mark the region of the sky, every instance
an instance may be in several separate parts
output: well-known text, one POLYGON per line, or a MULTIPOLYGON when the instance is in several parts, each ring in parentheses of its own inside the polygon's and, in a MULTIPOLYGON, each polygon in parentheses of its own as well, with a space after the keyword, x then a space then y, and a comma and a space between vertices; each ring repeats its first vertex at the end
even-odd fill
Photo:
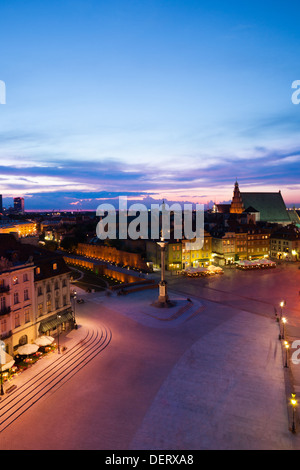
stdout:
POLYGON ((299 7, 296 2, 269 1, 131 0, 60 0, 46 1, 0 0, 0 79, 5 85, 5 104, 0 104, 0 192, 3 196, 5 206, 12 204, 12 197, 24 196, 26 210, 96 209, 101 202, 115 200, 120 195, 146 203, 163 199, 207 204, 231 200, 236 178, 242 191, 281 191, 287 205, 300 205, 300 105, 292 103, 292 82, 300 80, 299 57, 300 44, 299 7))

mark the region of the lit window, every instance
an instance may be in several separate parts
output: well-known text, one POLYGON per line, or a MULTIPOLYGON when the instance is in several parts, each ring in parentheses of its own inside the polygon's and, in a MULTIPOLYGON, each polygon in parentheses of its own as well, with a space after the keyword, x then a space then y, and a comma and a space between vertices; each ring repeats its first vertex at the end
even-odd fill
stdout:
POLYGON ((20 325, 20 317, 19 313, 16 313, 15 316, 15 328, 19 327, 20 325))
POLYGON ((26 309, 25 312, 25 323, 27 323, 31 320, 30 319, 29 309, 26 309))
POLYGON ((57 270, 57 263, 54 263, 53 266, 53 270, 57 270))

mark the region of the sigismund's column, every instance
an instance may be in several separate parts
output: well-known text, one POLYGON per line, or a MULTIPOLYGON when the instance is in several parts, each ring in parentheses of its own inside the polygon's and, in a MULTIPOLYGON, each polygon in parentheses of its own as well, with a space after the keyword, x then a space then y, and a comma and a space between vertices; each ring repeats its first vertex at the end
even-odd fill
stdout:
POLYGON ((161 250, 161 279, 159 283, 159 291, 158 302, 161 303, 168 303, 169 299, 167 292, 167 283, 165 279, 165 257, 166 247, 168 243, 168 242, 163 239, 165 238, 161 238, 161 240, 156 243, 160 246, 161 250))

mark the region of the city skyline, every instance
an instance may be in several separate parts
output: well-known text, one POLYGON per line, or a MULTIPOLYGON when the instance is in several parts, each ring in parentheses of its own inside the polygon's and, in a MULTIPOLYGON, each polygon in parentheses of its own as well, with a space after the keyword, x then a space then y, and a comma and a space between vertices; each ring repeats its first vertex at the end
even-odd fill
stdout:
POLYGON ((53 2, 47 5, 31 0, 24 5, 17 0, 1 6, 2 25, 0 36, 4 49, 0 78, 6 85, 6 104, 0 104, 1 147, 0 154, 0 189, 5 207, 16 196, 25 196, 25 210, 47 210, 96 209, 100 203, 125 195, 132 200, 143 201, 162 200, 199 203, 228 202, 231 198, 236 177, 244 191, 281 191, 287 206, 300 205, 299 163, 300 159, 299 131, 300 127, 300 107, 292 103, 292 83, 299 78, 296 58, 300 41, 300 35, 296 17, 271 2, 244 4, 234 1, 227 3, 215 2, 213 7, 207 2, 186 1, 122 2, 117 0, 104 3, 95 1, 53 2))

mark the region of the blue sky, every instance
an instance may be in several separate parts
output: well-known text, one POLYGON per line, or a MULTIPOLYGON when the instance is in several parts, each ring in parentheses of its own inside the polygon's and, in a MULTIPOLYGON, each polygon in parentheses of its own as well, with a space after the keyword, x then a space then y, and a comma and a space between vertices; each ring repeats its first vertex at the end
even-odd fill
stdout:
POLYGON ((24 195, 27 209, 41 209, 96 208, 100 202, 124 193, 136 200, 166 199, 192 202, 225 201, 230 199, 236 177, 243 191, 281 191, 287 204, 300 203, 300 105, 291 104, 292 82, 300 78, 299 62, 300 34, 297 2, 268 2, 145 0, 26 1, 0 0, 0 41, 1 46, 0 77, 6 84, 6 105, 0 105, 0 190, 7 205, 13 196, 24 195))

